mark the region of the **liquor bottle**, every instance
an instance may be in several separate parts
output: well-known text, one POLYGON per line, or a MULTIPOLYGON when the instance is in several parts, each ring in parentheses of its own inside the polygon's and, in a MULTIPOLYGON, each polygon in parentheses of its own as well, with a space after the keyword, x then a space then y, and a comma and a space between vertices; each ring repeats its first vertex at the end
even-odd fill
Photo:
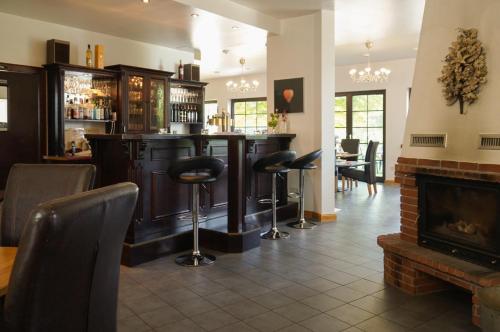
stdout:
POLYGON ((180 63, 178 67, 178 78, 179 80, 183 80, 184 76, 184 67, 182 63, 182 60, 180 60, 180 63))
POLYGON ((89 43, 88 46, 88 47, 86 51, 86 66, 88 67, 92 67, 92 51, 89 43))

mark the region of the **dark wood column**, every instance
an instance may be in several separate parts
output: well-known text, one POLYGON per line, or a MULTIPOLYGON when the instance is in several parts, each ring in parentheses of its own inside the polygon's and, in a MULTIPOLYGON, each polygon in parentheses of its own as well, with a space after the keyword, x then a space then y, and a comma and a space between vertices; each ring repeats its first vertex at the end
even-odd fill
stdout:
POLYGON ((246 162, 245 147, 245 136, 229 137, 228 142, 228 233, 237 233, 241 232, 242 226, 245 219, 246 210, 245 189, 245 166, 246 162))

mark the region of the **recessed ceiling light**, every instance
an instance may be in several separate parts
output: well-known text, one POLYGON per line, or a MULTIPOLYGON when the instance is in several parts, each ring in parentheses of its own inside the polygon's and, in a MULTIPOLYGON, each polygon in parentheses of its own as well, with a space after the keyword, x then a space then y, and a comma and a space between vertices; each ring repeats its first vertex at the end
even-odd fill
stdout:
POLYGON ((143 2, 141 3, 148 4, 149 4, 150 0, 140 0, 143 2))
POLYGON ((241 28, 238 26, 232 26, 232 28, 233 30, 237 30, 241 28))
POLYGON ((191 16, 191 17, 196 18, 200 17, 198 16, 200 15, 196 13, 192 13, 191 16))

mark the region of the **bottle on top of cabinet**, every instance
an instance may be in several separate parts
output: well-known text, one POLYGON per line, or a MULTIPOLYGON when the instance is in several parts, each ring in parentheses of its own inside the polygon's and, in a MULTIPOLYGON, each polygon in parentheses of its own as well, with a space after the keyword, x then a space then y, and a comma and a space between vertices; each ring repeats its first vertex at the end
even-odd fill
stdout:
POLYGON ((90 44, 88 44, 88 47, 86 51, 86 66, 88 67, 92 67, 92 52, 90 44))

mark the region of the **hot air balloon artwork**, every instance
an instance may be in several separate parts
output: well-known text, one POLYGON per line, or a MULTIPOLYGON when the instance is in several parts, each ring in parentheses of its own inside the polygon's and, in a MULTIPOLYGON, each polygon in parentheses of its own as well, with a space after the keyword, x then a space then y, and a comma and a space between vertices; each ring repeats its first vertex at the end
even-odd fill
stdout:
POLYGON ((293 79, 274 80, 274 89, 275 105, 274 109, 279 113, 299 113, 303 112, 303 78, 291 78, 293 79))

